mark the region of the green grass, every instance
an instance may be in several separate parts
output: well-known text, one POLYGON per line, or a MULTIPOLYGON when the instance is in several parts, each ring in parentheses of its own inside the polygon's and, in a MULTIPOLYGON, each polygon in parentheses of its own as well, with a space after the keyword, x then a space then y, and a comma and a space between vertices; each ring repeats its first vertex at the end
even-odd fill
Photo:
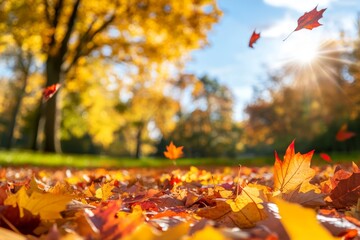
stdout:
MULTIPOLYGON (((173 166, 173 161, 163 158, 144 158, 140 159, 126 158, 120 158, 105 156, 86 155, 64 154, 54 154, 26 151, 20 151, 16 150, 12 151, 8 151, 0 150, 0 166, 23 166, 27 165, 32 166, 61 167, 65 166, 79 168, 94 168, 98 167, 111 168, 121 168, 144 167, 162 167, 173 166)), ((232 159, 220 158, 181 158, 176 161, 177 166, 188 166, 192 165, 197 166, 236 166, 240 164, 243 165, 260 165, 269 164, 272 158, 237 158, 232 159)))
MULTIPOLYGON (((156 168, 173 166, 173 161, 163 158, 144 158, 140 159, 126 158, 120 158, 105 156, 85 155, 63 154, 51 154, 27 151, 20 151, 16 150, 12 151, 8 151, 0 150, 0 166, 34 166, 57 167, 93 168, 100 167, 109 168, 155 167, 156 168)), ((274 159, 273 155, 262 157, 245 157, 229 159, 223 158, 184 158, 176 160, 177 166, 230 166, 236 166, 240 164, 244 166, 258 166, 271 165, 274 163, 274 159)), ((334 161, 334 163, 349 162, 360 162, 360 152, 353 152, 348 154, 342 153, 338 153, 330 154, 334 161)), ((322 161, 316 153, 313 159, 313 165, 327 164, 323 159, 322 161)))

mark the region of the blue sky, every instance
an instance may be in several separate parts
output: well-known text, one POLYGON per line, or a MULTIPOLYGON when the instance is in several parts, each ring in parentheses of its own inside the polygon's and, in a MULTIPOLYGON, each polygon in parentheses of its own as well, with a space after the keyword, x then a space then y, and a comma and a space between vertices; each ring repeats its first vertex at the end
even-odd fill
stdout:
POLYGON ((235 119, 243 119, 247 116, 243 112, 243 108, 252 100, 253 92, 253 86, 260 84, 260 79, 265 79, 268 69, 273 70, 280 67, 284 60, 295 57, 307 48, 313 46, 330 37, 338 38, 340 30, 344 30, 349 38, 355 35, 355 24, 357 15, 360 11, 360 0, 241 0, 219 0, 218 4, 224 14, 220 21, 209 34, 210 45, 204 49, 196 51, 192 54, 192 61, 187 64, 186 71, 198 75, 207 74, 212 77, 216 77, 219 81, 232 89, 236 98, 235 119), (297 27, 297 19, 306 12, 310 11, 318 4, 318 9, 327 8, 319 22, 324 25, 310 31, 306 29, 295 32, 285 42, 281 41, 297 27), (248 47, 249 38, 254 30, 261 33, 261 37, 254 46, 254 50, 248 47))

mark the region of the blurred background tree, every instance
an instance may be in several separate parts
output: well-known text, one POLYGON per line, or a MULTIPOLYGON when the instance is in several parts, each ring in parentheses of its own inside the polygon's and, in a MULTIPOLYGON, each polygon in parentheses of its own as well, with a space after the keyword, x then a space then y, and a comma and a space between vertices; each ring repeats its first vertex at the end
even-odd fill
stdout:
POLYGON ((187 155, 193 157, 202 157, 206 156, 221 157, 226 157, 235 156, 240 149, 238 143, 240 139, 241 131, 238 124, 233 120, 233 110, 234 106, 233 99, 233 95, 229 88, 215 80, 206 75, 199 78, 193 77, 179 82, 179 87, 186 91, 187 87, 191 92, 189 101, 192 105, 187 107, 192 111, 183 112, 179 115, 179 119, 175 129, 170 136, 168 140, 173 140, 179 144, 187 147, 184 150, 187 155))
MULTIPOLYGON (((317 51, 318 57, 310 62, 289 61, 283 66, 281 70, 274 73, 269 73, 269 79, 262 92, 245 110, 248 115, 245 130, 246 135, 245 139, 248 150, 259 151, 272 151, 280 148, 295 138, 302 143, 302 149, 308 149, 315 145, 318 151, 328 151, 341 150, 342 143, 337 142, 335 137, 337 132, 343 124, 357 121, 358 116, 354 113, 357 103, 355 102, 358 95, 353 93, 357 81, 350 69, 359 69, 357 62, 353 63, 349 58, 349 51, 344 51, 344 47, 350 43, 342 40, 329 40, 322 43, 317 51)), ((357 131, 352 124, 351 126, 352 131, 357 131)), ((353 142, 357 139, 349 139, 348 141, 353 142)))
MULTIPOLYGON (((41 43, 41 51, 44 56, 43 68, 47 86, 58 83, 67 84, 70 75, 75 76, 71 72, 76 70, 77 65, 94 58, 115 64, 126 64, 135 69, 141 66, 151 67, 164 62, 178 62, 192 50, 205 46, 207 33, 218 20, 221 13, 217 7, 215 1, 167 1, 121 0, 100 2, 96 1, 68 0, 41 0, 25 1, 9 0, 1 3, 1 28, 4 34, 2 38, 3 44, 13 41, 14 31, 20 31, 23 37, 29 37, 41 43)), ((59 133, 60 125, 60 109, 57 97, 61 94, 57 94, 43 106, 40 104, 38 113, 44 115, 44 150, 50 152, 61 152, 59 133)), ((38 124, 39 129, 43 124, 38 124)))

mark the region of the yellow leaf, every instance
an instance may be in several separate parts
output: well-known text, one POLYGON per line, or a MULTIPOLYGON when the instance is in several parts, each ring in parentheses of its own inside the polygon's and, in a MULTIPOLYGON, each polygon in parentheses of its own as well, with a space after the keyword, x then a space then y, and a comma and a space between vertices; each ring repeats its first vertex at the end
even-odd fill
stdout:
POLYGON ((158 239, 159 235, 161 234, 158 230, 153 228, 148 224, 146 223, 142 223, 139 227, 137 227, 135 231, 128 236, 125 237, 124 240, 153 240, 158 239))
POLYGON ((316 213, 313 209, 305 208, 298 204, 290 203, 280 199, 274 199, 274 202, 278 205, 279 211, 280 219, 285 229, 292 240, 315 239, 329 240, 332 239, 341 239, 333 237, 317 220, 316 217, 316 213))
POLYGON ((24 240, 28 239, 26 237, 22 235, 9 230, 4 228, 0 227, 0 232, 1 240, 24 240))
POLYGON ((24 208, 34 215, 40 215, 41 220, 51 220, 61 218, 60 212, 66 209, 66 205, 74 198, 66 195, 62 195, 47 193, 43 193, 33 192, 29 198, 26 192, 25 187, 22 187, 17 193, 10 196, 4 201, 4 205, 11 205, 15 207, 17 205, 19 208, 20 213, 20 217, 24 217, 24 208))
POLYGON ((242 191, 234 200, 230 199, 226 201, 230 206, 232 210, 232 211, 237 212, 244 208, 244 207, 250 203, 254 203, 259 209, 263 209, 263 205, 260 203, 262 203, 264 198, 265 198, 264 194, 257 188, 253 187, 249 184, 242 189, 242 191))
POLYGON ((46 188, 45 184, 42 183, 33 176, 31 179, 29 186, 30 184, 30 186, 28 190, 27 191, 28 194, 31 194, 33 192, 37 192, 41 193, 44 192, 45 186, 46 188))
POLYGON ((113 190, 114 187, 113 182, 109 182, 102 185, 100 189, 99 187, 95 192, 95 197, 96 197, 105 201, 109 199, 113 194, 112 190, 113 190))
POLYGON ((73 192, 73 190, 69 183, 65 182, 64 183, 58 182, 54 185, 56 186, 51 187, 48 191, 49 193, 56 194, 68 194, 72 192, 73 192))
POLYGON ((156 239, 159 240, 166 240, 171 239, 173 240, 180 239, 189 232, 190 224, 186 222, 182 222, 173 227, 172 227, 165 232, 160 236, 156 239))
POLYGON ((201 240, 205 239, 218 240, 226 240, 227 238, 218 230, 211 226, 207 226, 204 228, 194 233, 191 237, 185 239, 188 240, 201 240))
POLYGON ((8 197, 4 202, 4 205, 10 205, 14 207, 18 206, 19 208, 20 216, 21 218, 24 217, 24 208, 29 200, 29 196, 27 194, 25 187, 21 187, 16 193, 9 196, 8 197))
POLYGON ((233 195, 233 191, 229 190, 226 190, 224 187, 216 185, 213 190, 216 192, 218 192, 222 198, 226 198, 226 199, 232 196, 233 195))
POLYGON ((217 201, 215 207, 201 208, 196 214, 201 217, 214 220, 219 224, 225 226, 230 227, 249 228, 254 227, 257 222, 266 218, 267 217, 263 209, 259 209, 256 203, 251 202, 244 206, 238 211, 236 212, 232 210, 229 204, 223 201, 217 201))
POLYGON ((148 224, 144 223, 139 226, 133 233, 128 236, 125 237, 124 240, 162 240, 173 239, 171 240, 183 239, 185 235, 186 236, 188 232, 190 227, 190 223, 182 222, 184 223, 180 223, 175 226, 170 228, 164 232, 162 232, 152 227, 148 224))

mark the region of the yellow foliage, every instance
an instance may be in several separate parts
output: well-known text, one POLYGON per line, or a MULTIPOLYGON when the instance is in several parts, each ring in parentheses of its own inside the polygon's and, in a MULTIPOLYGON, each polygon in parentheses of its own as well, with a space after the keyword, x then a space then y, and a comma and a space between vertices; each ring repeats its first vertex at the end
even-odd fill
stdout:
MULTIPOLYGON (((221 12, 216 5, 215 0, 200 1, 156 0, 145 1, 141 0, 121 1, 103 0, 101 4, 94 0, 81 1, 73 28, 69 27, 69 20, 76 1, 64 0, 62 7, 57 13, 55 1, 27 0, 9 0, 1 6, 3 11, 0 17, 0 29, 3 34, 0 39, 7 47, 0 44, 0 51, 15 47, 33 55, 41 66, 46 66, 48 57, 60 56, 62 73, 63 87, 58 95, 62 100, 59 105, 66 109, 62 112, 64 119, 62 137, 65 138, 70 136, 81 137, 89 133, 94 143, 107 147, 115 141, 115 132, 124 126, 125 120, 131 123, 142 121, 146 128, 149 121, 154 121, 161 133, 165 135, 174 129, 175 125, 171 120, 179 107, 179 103, 163 94, 166 80, 174 76, 174 69, 178 69, 191 51, 203 46, 207 43, 206 38, 207 33, 220 18, 221 12), (119 100, 120 86, 125 77, 129 78, 132 86, 128 89, 133 95, 131 110, 123 117, 114 109, 119 100), (119 63, 127 63, 124 71, 109 67, 119 63), (155 88, 159 88, 147 96, 140 93, 145 89, 155 88), (140 84, 145 84, 139 90, 132 87, 140 84), (66 34, 69 29, 73 29, 70 35, 66 34), (58 12, 58 19, 54 19, 58 12)), ((30 86, 27 91, 33 93, 34 87, 30 86)), ((48 83, 54 80, 48 78, 48 83)), ((44 86, 38 83, 40 89, 44 86)), ((37 96, 30 99, 37 99, 37 96)))
POLYGON ((52 220, 56 219, 61 218, 60 212, 66 209, 66 205, 73 199, 71 196, 66 195, 62 195, 47 193, 32 192, 29 197, 24 186, 17 193, 9 196, 4 202, 5 205, 11 205, 15 208, 16 204, 19 208, 20 213, 20 217, 24 217, 24 209, 28 210, 28 211, 34 215, 40 215, 41 220, 52 220))
POLYGON ((214 227, 208 226, 196 232, 190 237, 186 238, 186 240, 201 240, 205 239, 220 240, 224 240, 228 239, 218 230, 217 231, 214 227))

